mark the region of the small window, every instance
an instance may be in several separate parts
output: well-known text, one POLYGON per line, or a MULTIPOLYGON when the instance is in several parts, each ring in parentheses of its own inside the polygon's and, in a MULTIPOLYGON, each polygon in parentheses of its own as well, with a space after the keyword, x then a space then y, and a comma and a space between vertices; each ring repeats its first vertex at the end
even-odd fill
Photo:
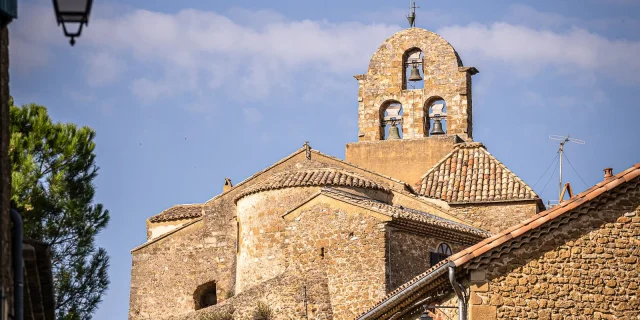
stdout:
POLYGON ((211 306, 217 304, 217 300, 216 285, 215 281, 212 281, 199 286, 196 290, 194 294, 195 310, 197 310, 211 306))
POLYGON ((452 254, 452 251, 449 245, 445 243, 441 243, 438 247, 436 252, 431 252, 430 257, 430 262, 431 266, 433 266, 441 261, 445 259, 452 254))
POLYGON ((447 257, 451 255, 452 253, 452 251, 449 245, 445 243, 441 243, 438 247, 437 251, 438 253, 446 256, 447 257))
POLYGON ((323 247, 321 247, 320 254, 321 259, 324 259, 325 255, 325 248, 323 247))

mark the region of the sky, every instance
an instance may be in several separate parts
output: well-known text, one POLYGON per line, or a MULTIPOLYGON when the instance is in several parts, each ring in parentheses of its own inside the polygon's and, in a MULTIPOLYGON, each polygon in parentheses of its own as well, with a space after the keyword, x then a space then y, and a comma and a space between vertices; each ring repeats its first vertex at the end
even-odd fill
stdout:
MULTIPOLYGON (((145 219, 175 204, 204 202, 221 192, 225 176, 237 183, 297 150, 307 140, 314 149, 344 159, 345 143, 357 141, 357 82, 352 75, 366 73, 369 59, 384 40, 405 27, 409 1, 372 0, 326 1, 170 1, 164 0, 96 1, 88 26, 72 48, 55 22, 50 0, 20 0, 19 18, 10 25, 10 90, 17 104, 35 103, 46 106, 54 121, 70 122, 95 128, 98 171, 96 201, 108 209, 112 218, 108 227, 96 241, 110 253, 110 287, 93 319, 99 320, 127 318, 131 264, 130 250, 146 241, 145 219)), ((617 173, 640 161, 637 92, 640 87, 640 0, 440 1, 418 1, 416 26, 437 32, 452 44, 466 66, 474 66, 481 72, 473 77, 474 140, 484 143, 489 151, 526 182, 546 201, 558 199, 557 141, 549 140, 549 135, 569 135, 587 142, 583 145, 568 143, 563 174, 576 193, 602 180, 604 167, 612 167, 617 173)))

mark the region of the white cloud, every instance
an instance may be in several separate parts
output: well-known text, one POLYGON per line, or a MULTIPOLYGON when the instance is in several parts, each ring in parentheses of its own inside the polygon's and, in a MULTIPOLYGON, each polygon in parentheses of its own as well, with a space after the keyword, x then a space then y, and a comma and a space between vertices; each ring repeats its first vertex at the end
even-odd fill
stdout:
MULTIPOLYGON (((252 25, 246 25, 242 21, 236 22, 220 14, 189 9, 173 14, 137 10, 116 18, 95 18, 84 40, 92 43, 97 51, 123 56, 128 55, 138 63, 157 73, 160 68, 162 77, 140 74, 131 86, 136 95, 150 100, 187 90, 191 91, 201 89, 203 84, 236 96, 237 100, 264 99, 275 90, 284 90, 289 87, 294 73, 303 70, 308 74, 320 76, 323 72, 346 75, 365 72, 369 58, 381 42, 400 27, 378 24, 346 23, 332 23, 324 21, 287 21, 271 11, 252 12, 252 25), (187 75, 192 86, 185 86, 182 81, 169 76, 176 73, 187 75)), ((231 15, 243 16, 241 9, 231 15)))
POLYGON ((623 82, 628 81, 638 81, 637 74, 640 70, 640 60, 635 58, 640 55, 640 42, 624 40, 611 40, 579 28, 572 28, 565 32, 555 32, 547 30, 538 30, 526 27, 500 22, 489 25, 473 24, 465 26, 455 26, 442 28, 438 31, 444 38, 448 39, 459 52, 464 52, 464 56, 477 58, 503 63, 528 72, 532 75, 546 68, 558 69, 564 73, 568 72, 577 76, 586 71, 594 71, 601 75, 605 75, 623 82))
POLYGON ((10 37, 9 45, 11 58, 11 67, 22 73, 27 73, 36 68, 46 65, 49 61, 51 54, 51 47, 63 44, 68 45, 61 30, 57 26, 52 6, 25 4, 20 3, 19 17, 9 25, 10 37))
POLYGON ((86 57, 87 72, 86 73, 87 81, 90 86, 101 86, 110 84, 117 80, 118 77, 123 70, 124 66, 122 61, 115 57, 111 54, 106 52, 100 52, 86 57))
POLYGON ((247 122, 251 124, 256 124, 262 121, 262 115, 258 109, 254 108, 244 108, 243 110, 243 114, 247 122))

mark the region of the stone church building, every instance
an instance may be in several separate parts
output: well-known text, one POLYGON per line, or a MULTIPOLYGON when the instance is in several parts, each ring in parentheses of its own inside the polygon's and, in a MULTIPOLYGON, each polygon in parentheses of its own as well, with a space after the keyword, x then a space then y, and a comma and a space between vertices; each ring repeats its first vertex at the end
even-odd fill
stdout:
POLYGON ((372 56, 367 73, 354 76, 358 82, 358 142, 347 143, 345 161, 313 149, 308 144, 236 185, 226 178, 221 193, 202 203, 173 206, 146 220, 147 242, 133 249, 129 319, 235 319, 282 319, 415 319, 419 318, 502 319, 637 319, 640 308, 638 290, 640 219, 636 214, 640 199, 640 163, 548 211, 532 188, 493 156, 483 144, 473 140, 472 105, 472 77, 479 70, 464 65, 456 50, 439 35, 420 28, 408 28, 389 37, 372 56))

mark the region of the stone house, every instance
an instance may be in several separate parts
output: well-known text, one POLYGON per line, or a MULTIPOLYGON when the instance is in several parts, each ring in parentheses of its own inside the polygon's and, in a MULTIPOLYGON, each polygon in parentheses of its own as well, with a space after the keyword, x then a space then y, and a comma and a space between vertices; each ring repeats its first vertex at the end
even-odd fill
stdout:
POLYGON ((638 277, 640 270, 640 168, 639 163, 615 176, 605 175, 605 180, 569 200, 526 220, 451 256, 402 285, 363 313, 356 319, 419 319, 427 309, 435 319, 640 319, 640 294, 638 277))
MULTIPOLYGON (((235 319, 251 319, 260 302, 271 310, 275 319, 411 319, 420 317, 424 304, 455 307, 458 299, 447 273, 453 269, 457 292, 473 291, 463 302, 474 319, 513 318, 536 318, 538 309, 555 319, 576 312, 598 314, 604 318, 620 315, 604 310, 610 306, 633 315, 638 265, 631 244, 636 243, 638 222, 628 207, 638 204, 636 170, 631 169, 548 211, 534 191, 481 144, 473 140, 471 78, 479 70, 463 65, 459 55, 448 42, 433 32, 413 27, 394 34, 381 45, 371 59, 367 73, 355 76, 358 83, 358 142, 347 143, 344 161, 313 149, 308 143, 288 156, 239 183, 225 179, 221 193, 202 203, 176 205, 146 219, 147 241, 132 250, 132 266, 129 319, 205 319, 209 315, 232 313, 235 319), (584 287, 602 294, 567 291, 567 286, 588 280, 584 287), (596 270, 609 272, 600 284, 593 280, 596 270), (572 214, 583 209, 595 212, 587 218, 572 214), (609 196, 595 197, 615 187, 620 189, 609 196), (600 269, 580 268, 577 264, 604 266, 600 269), (616 291, 615 300, 603 291, 616 291), (607 287, 608 281, 618 279, 614 287, 607 287), (539 227, 546 222, 556 227, 539 227), (555 298, 541 298, 553 292, 555 298)), ((456 316, 454 308, 441 309, 448 316, 456 316)))

